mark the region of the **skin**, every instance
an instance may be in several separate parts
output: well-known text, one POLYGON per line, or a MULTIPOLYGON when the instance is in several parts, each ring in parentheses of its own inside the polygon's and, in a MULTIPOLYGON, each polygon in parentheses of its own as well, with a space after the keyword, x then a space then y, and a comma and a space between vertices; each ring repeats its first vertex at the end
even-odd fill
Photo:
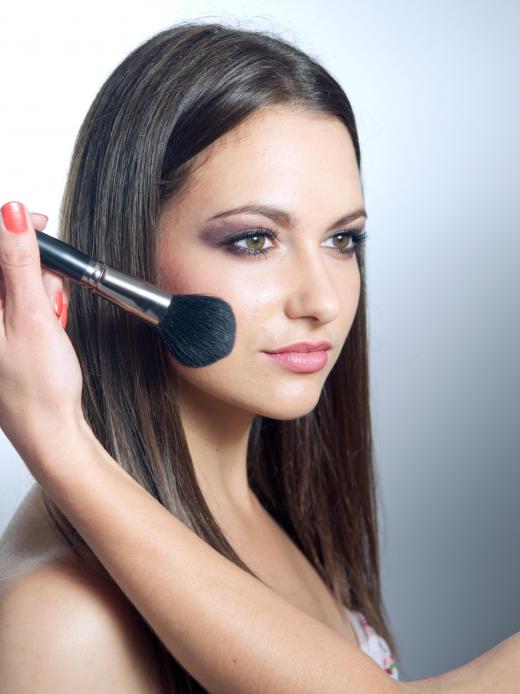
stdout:
MULTIPOLYGON (((246 454, 249 430, 256 413, 283 420, 299 417, 316 407, 323 384, 335 363, 355 317, 360 291, 360 276, 355 254, 344 255, 335 250, 354 245, 348 237, 337 237, 338 232, 363 229, 364 216, 330 229, 331 224, 347 213, 363 208, 363 198, 354 150, 346 127, 339 120, 280 107, 256 114, 198 156, 196 171, 183 192, 164 206, 160 219, 158 249, 160 286, 171 293, 211 293, 229 301, 237 320, 237 339, 231 355, 205 368, 187 369, 171 358, 171 366, 180 377, 179 406, 197 476, 208 506, 247 565, 290 602, 328 625, 355 645, 353 629, 310 564, 261 506, 247 485, 246 454), (332 342, 326 366, 315 373, 295 374, 260 353, 300 340, 324 340, 332 342), (224 240, 260 225, 278 231, 278 240, 260 237, 255 242, 237 241, 235 247, 272 248, 265 257, 232 254, 224 240), (255 203, 288 210, 297 222, 292 228, 262 215, 246 212, 208 223, 212 216, 236 206, 255 203), (310 203, 318 198, 320 207, 310 203)), ((25 501, 0 548, 5 573, 22 574, 46 564, 47 571, 32 578, 41 586, 57 579, 61 593, 64 577, 48 570, 57 555, 75 570, 73 559, 49 531, 41 503, 33 492, 25 501)), ((76 393, 67 415, 80 419, 78 373, 67 353, 60 362, 67 376, 51 374, 54 390, 74 382, 76 393)), ((121 601, 108 586, 100 593, 98 579, 90 575, 104 608, 110 602, 120 623, 132 620, 131 611, 121 609, 121 601)), ((43 269, 42 282, 52 305, 57 291, 61 289, 68 304, 71 286, 58 275, 43 269)), ((35 228, 44 229, 48 218, 36 212, 30 216, 35 228)), ((27 446, 27 433, 14 444, 27 446)), ((47 401, 52 386, 44 384, 47 401)), ((29 458, 32 452, 23 448, 22 457, 29 458)), ((68 401, 61 396, 61 409, 68 401)), ((75 583, 67 579, 70 591, 75 583)), ((68 344, 58 349, 67 352, 68 344)), ((59 591, 51 585, 48 592, 59 591)))
POLYGON ((195 468, 203 493, 218 516, 225 513, 249 517, 257 516, 257 504, 247 485, 246 455, 249 430, 256 414, 280 420, 294 419, 310 412, 317 404, 323 386, 340 353, 355 316, 360 296, 360 276, 356 255, 344 256, 336 250, 353 243, 334 235, 343 230, 363 230, 364 216, 328 232, 330 225, 344 215, 364 207, 361 183, 350 134, 338 119, 285 108, 271 108, 252 117, 209 147, 184 192, 164 207, 160 227, 158 266, 162 286, 172 294, 205 293, 220 296, 232 306, 237 322, 236 346, 228 356, 209 366, 190 370, 171 358, 172 368, 181 378, 180 408, 195 468), (324 339, 333 343, 325 367, 313 373, 293 373, 262 353, 301 340, 318 341, 324 339), (265 216, 249 211, 208 222, 215 214, 248 204, 268 205, 289 211, 297 223, 292 229, 265 216), (234 255, 225 240, 261 226, 278 231, 276 241, 266 237, 238 241, 234 247, 254 250, 271 248, 266 256, 234 255))
MULTIPOLYGON (((339 692, 398 691, 463 692, 515 691, 518 669, 518 637, 513 637, 464 668, 424 682, 396 684, 373 661, 323 623, 293 605, 222 557, 155 501, 103 449, 80 414, 81 373, 70 342, 54 318, 50 280, 41 275, 33 227, 17 239, 0 228, 0 260, 3 274, 0 313, 0 425, 40 484, 46 488, 129 598, 175 656, 211 691, 322 691, 339 692)), ((336 121, 307 116, 305 129, 302 114, 270 113, 260 120, 256 129, 234 133, 229 144, 237 154, 261 143, 256 154, 272 167, 277 186, 269 190, 250 184, 249 194, 286 195, 285 206, 301 219, 291 234, 280 228, 280 243, 266 262, 224 256, 202 269, 197 260, 204 256, 193 233, 199 224, 184 226, 185 235, 172 240, 185 248, 171 251, 172 235, 180 233, 187 196, 166 208, 160 225, 165 245, 160 256, 178 264, 176 274, 168 261, 161 268, 163 286, 172 291, 174 278, 183 291, 212 292, 219 281, 219 295, 231 303, 239 321, 236 354, 205 369, 183 370, 171 360, 182 382, 182 412, 195 465, 209 503, 220 493, 228 518, 259 520, 244 477, 245 451, 241 439, 254 412, 291 419, 312 409, 351 325, 359 297, 359 274, 355 259, 342 259, 323 245, 333 232, 324 232, 334 219, 363 202, 345 187, 319 211, 307 204, 314 194, 323 202, 322 181, 348 171, 343 157, 335 159, 337 149, 350 143, 336 121), (292 374, 256 354, 298 339, 330 339, 334 346, 328 368, 313 374, 292 374), (281 161, 265 139, 276 116, 277 134, 290 123, 277 145, 288 149, 281 161), (321 167, 314 189, 302 188, 304 167, 321 167), (321 143, 327 142, 327 157, 316 157, 317 128, 322 128, 321 143), (294 156, 304 140, 309 136, 309 158, 294 156), (196 424, 205 418, 223 425, 206 431, 196 424), (253 288, 253 278, 260 273, 261 298, 253 288), (287 163, 289 184, 284 187, 281 167, 287 163), (228 412, 234 424, 227 426, 223 411, 228 412), (273 264, 282 266, 277 281, 273 264), (191 275, 183 275, 188 259, 191 275)), ((148 665, 139 660, 140 644, 122 646, 120 633, 135 628, 124 605, 113 607, 118 599, 83 571, 79 576, 44 559, 43 570, 13 582, 0 596, 0 671, 10 674, 9 692, 26 691, 37 682, 49 691, 71 691, 63 682, 63 667, 87 691, 147 691, 148 665), (115 641, 120 653, 116 661, 111 642, 115 641), (136 659, 142 667, 132 675, 136 659)), ((200 182, 198 202, 191 205, 191 220, 202 211, 206 185, 224 185, 216 168, 211 181, 200 182)), ((246 168, 218 193, 229 195, 248 183, 246 168)), ((231 151, 218 144, 209 163, 231 151)), ((219 172, 224 177, 230 162, 219 172)))

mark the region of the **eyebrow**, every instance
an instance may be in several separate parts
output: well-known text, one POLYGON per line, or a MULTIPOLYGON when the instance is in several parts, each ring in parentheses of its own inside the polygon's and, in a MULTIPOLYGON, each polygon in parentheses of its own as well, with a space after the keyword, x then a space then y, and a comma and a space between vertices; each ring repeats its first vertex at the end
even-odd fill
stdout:
MULTIPOLYGON (((248 213, 259 214, 270 218, 278 224, 289 228, 293 228, 297 226, 297 219, 287 211, 271 206, 249 204, 218 213, 209 219, 208 221, 242 213, 248 213)), ((360 208, 344 215, 334 222, 327 230, 327 232, 339 226, 347 224, 360 217, 368 217, 366 210, 364 208, 360 208)))

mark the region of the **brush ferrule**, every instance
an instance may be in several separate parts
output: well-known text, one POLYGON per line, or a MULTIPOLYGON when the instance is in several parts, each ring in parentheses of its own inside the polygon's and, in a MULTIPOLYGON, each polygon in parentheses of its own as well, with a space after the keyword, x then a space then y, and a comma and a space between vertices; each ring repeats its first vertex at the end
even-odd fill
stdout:
POLYGON ((106 266, 102 263, 91 258, 88 265, 85 269, 84 273, 80 281, 80 283, 92 289, 96 288, 103 274, 103 272, 106 266))
POLYGON ((171 301, 171 295, 148 283, 129 276, 110 267, 101 262, 91 259, 86 268, 79 283, 104 297, 114 304, 119 306, 139 317, 151 325, 157 325, 166 313, 171 301))

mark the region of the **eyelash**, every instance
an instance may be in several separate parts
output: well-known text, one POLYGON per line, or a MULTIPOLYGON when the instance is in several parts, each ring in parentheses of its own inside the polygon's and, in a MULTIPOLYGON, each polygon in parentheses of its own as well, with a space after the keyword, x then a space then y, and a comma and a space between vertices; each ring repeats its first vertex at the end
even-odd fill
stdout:
MULTIPOLYGON (((251 249, 247 249, 234 245, 239 241, 256 236, 267 237, 272 240, 277 238, 278 234, 269 228, 260 227, 233 238, 225 243, 231 253, 242 256, 249 255, 256 259, 266 258, 274 246, 264 249, 255 250, 251 249)), ((353 246, 347 249, 343 249, 328 247, 334 251, 345 257, 352 257, 357 250, 365 243, 367 236, 366 232, 361 232, 353 230, 346 230, 338 232, 329 238, 334 238, 338 236, 350 236, 353 242, 353 246)))

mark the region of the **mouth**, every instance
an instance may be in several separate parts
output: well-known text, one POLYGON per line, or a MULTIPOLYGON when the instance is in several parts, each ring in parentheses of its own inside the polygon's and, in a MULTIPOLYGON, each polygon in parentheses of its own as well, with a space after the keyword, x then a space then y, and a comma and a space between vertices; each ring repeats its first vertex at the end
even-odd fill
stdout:
POLYGON ((333 345, 328 341, 312 342, 306 341, 301 341, 270 351, 266 350, 266 353, 271 354, 296 353, 300 353, 321 352, 330 349, 333 345))
POLYGON ((264 352, 269 359, 276 362, 282 367, 297 373, 312 373, 320 370, 328 363, 328 352, 325 348, 321 350, 304 351, 264 352))

